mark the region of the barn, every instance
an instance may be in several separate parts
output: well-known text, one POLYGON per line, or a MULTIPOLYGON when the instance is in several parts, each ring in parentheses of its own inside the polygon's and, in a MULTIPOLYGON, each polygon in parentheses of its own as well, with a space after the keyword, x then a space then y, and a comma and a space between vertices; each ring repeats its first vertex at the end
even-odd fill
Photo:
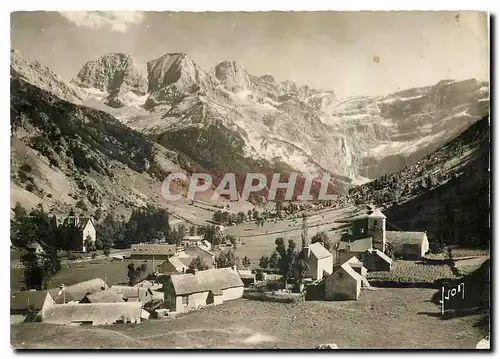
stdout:
POLYGON ((419 259, 425 255, 429 250, 429 242, 425 232, 417 232, 395 231, 387 231, 386 236, 387 242, 392 245, 394 251, 394 255, 404 259, 415 260, 419 259))
POLYGON ((164 296, 165 306, 172 311, 179 312, 187 311, 209 305, 215 305, 220 304, 227 300, 236 299, 242 297, 244 288, 243 283, 237 271, 230 268, 221 268, 202 271, 197 271, 193 270, 189 273, 173 275, 169 278, 164 286, 164 296))

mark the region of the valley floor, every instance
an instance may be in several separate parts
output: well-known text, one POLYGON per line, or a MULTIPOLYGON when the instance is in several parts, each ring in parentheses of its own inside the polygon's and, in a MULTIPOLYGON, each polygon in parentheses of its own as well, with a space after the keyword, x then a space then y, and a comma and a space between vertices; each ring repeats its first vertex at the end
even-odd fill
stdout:
POLYGON ((207 349, 220 348, 296 348, 313 349, 317 344, 334 343, 341 348, 415 348, 451 349, 466 348, 473 349, 483 336, 476 324, 481 319, 480 315, 442 320, 439 316, 439 308, 429 301, 435 290, 429 289, 411 289, 377 288, 362 291, 359 301, 337 302, 306 302, 291 304, 252 301, 241 299, 174 318, 151 320, 135 325, 119 325, 100 327, 73 327, 52 325, 40 323, 18 324, 11 325, 11 345, 16 348, 183 348, 203 348, 207 349))

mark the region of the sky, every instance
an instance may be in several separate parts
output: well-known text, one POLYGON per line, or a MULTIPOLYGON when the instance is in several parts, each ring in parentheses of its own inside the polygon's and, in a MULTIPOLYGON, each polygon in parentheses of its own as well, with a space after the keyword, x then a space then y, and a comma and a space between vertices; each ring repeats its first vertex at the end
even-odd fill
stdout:
POLYGON ((11 14, 11 47, 16 48, 29 60, 37 60, 51 68, 67 80, 74 78, 82 66, 88 61, 111 52, 127 53, 143 64, 167 53, 186 52, 198 65, 207 70, 224 60, 238 61, 251 75, 271 74, 277 81, 289 80, 318 89, 332 90, 340 96, 366 95, 370 96, 383 95, 413 87, 433 85, 444 79, 462 80, 472 78, 484 81, 489 80, 488 20, 486 14, 477 12, 374 12, 207 12, 203 13, 173 12, 17 12, 11 14))

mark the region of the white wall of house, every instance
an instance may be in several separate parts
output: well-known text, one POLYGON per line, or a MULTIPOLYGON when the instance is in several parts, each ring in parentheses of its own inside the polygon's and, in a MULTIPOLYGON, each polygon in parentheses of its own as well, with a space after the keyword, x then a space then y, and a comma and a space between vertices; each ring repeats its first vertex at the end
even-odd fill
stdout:
POLYGON ((182 312, 198 308, 206 305, 207 298, 209 293, 207 290, 206 292, 194 293, 187 295, 182 295, 176 296, 175 303, 175 312, 182 312), (186 300, 182 298, 187 298, 187 303, 184 301, 186 300))
POLYGON ((317 275, 317 279, 319 279, 323 278, 323 273, 324 271, 328 273, 328 274, 332 274, 333 270, 333 256, 328 256, 330 257, 323 258, 319 260, 318 261, 317 275))
POLYGON ((241 287, 237 287, 225 289, 221 292, 223 292, 223 295, 222 296, 224 301, 236 299, 240 298, 243 296, 244 288, 242 285, 241 287))
POLYGON ((90 236, 91 240, 91 241, 95 243, 96 239, 96 232, 95 228, 89 220, 83 230, 82 241, 83 239, 83 251, 86 251, 85 245, 84 244, 88 236, 90 236))
POLYGON ((42 308, 40 312, 40 315, 43 321, 44 316, 46 311, 55 305, 55 302, 52 297, 48 292, 47 294, 44 301, 42 305, 42 308))

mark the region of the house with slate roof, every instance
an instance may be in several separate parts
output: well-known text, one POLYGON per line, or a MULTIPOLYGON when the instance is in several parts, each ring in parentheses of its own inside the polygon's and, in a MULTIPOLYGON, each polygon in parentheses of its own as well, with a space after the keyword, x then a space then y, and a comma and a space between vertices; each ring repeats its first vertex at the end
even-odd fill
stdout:
POLYGON ((202 271, 190 270, 189 273, 171 275, 163 287, 165 307, 174 312, 183 312, 203 307, 209 305, 217 305, 229 300, 237 299, 242 297, 244 289, 244 285, 237 271, 231 268, 221 268, 217 269, 210 269, 202 271))

